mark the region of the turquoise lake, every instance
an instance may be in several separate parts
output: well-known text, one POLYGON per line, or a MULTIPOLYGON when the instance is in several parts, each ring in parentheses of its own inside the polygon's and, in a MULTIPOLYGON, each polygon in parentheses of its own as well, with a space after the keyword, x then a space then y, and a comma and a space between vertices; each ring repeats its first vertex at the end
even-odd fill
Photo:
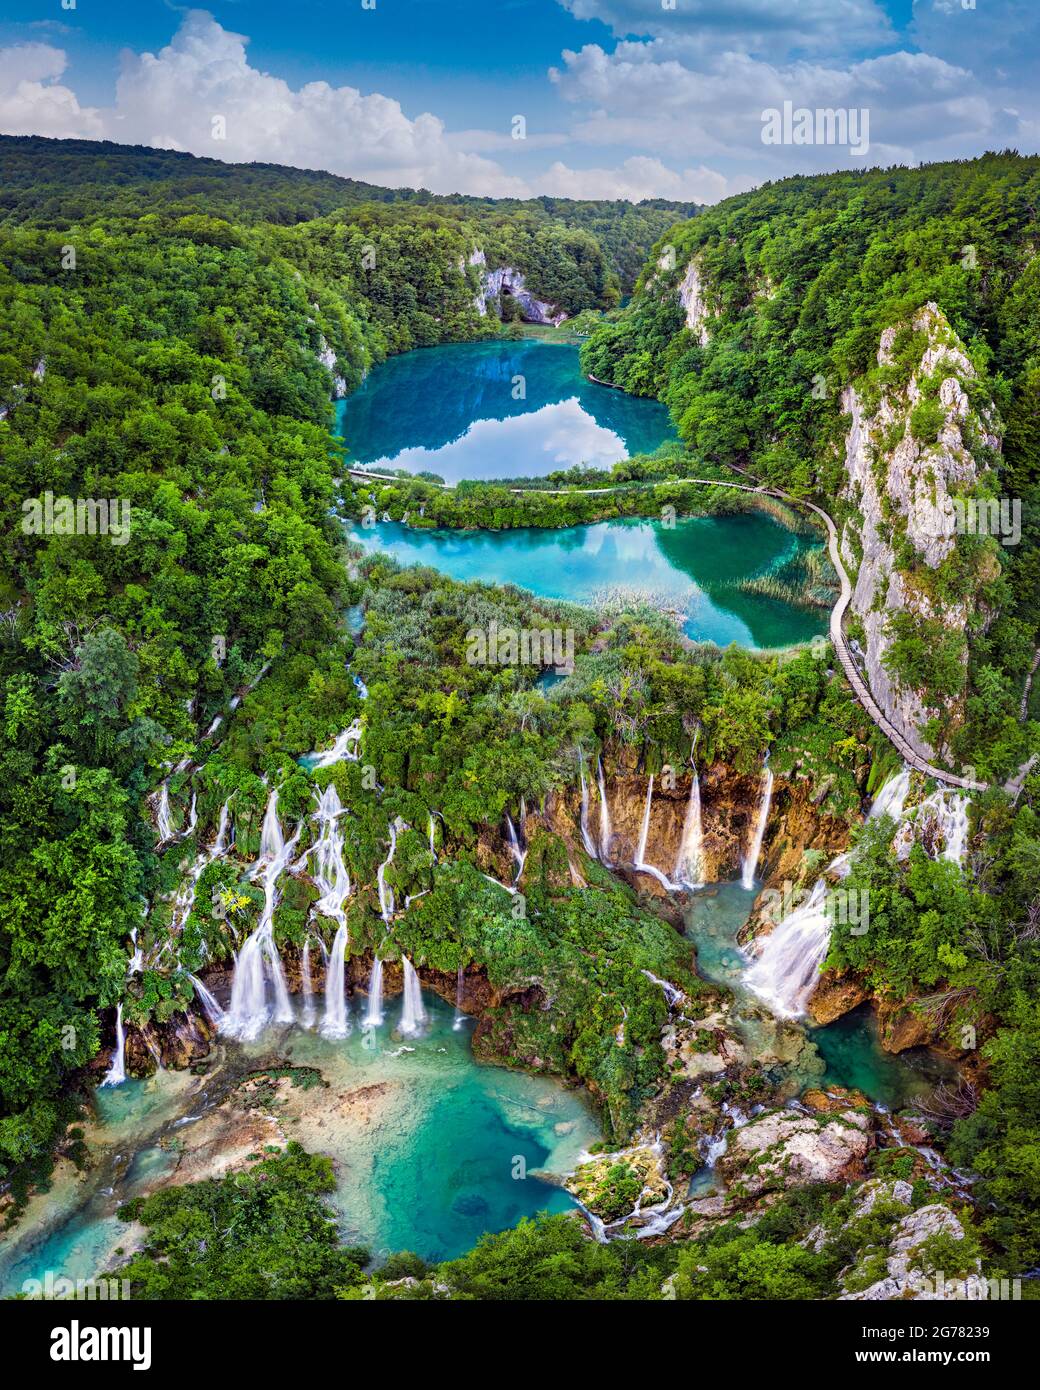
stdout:
POLYGON ((337 407, 338 431, 344 436, 351 462, 359 466, 434 472, 450 484, 463 480, 535 477, 580 464, 602 468, 636 454, 648 453, 675 436, 667 409, 661 404, 588 382, 580 371, 577 347, 529 339, 451 345, 417 350, 396 356, 372 369, 361 388, 337 407))
POLYGON ((484 1232, 504 1229, 541 1210, 564 1211, 574 1206, 569 1194, 537 1177, 539 1170, 566 1172, 582 1150, 602 1136, 585 1094, 542 1077, 476 1063, 470 1046, 471 1020, 454 1027, 454 1011, 433 994, 423 992, 430 1023, 423 1036, 405 1041, 394 1031, 401 999, 387 999, 385 1024, 373 1031, 356 1026, 346 1039, 334 1042, 299 1028, 273 1030, 253 1046, 226 1045, 223 1064, 206 1079, 168 1071, 96 1092, 97 1119, 86 1131, 93 1166, 85 1176, 56 1181, 51 1192, 36 1199, 30 1218, 0 1249, 0 1298, 18 1292, 27 1278, 43 1279, 48 1269, 74 1279, 89 1278, 120 1262, 114 1251, 127 1243, 128 1229, 115 1215, 118 1205, 147 1191, 157 1175, 172 1174, 180 1147, 198 1145, 233 1084, 255 1066, 317 1067, 325 1085, 287 1090, 279 1115, 286 1135, 333 1159, 337 1187, 331 1197, 344 1243, 367 1245, 378 1260, 395 1250, 410 1249, 431 1260, 451 1258, 471 1248, 484 1232))
POLYGON ((770 574, 815 543, 809 538, 794 534, 760 513, 728 516, 681 518, 670 529, 658 521, 623 519, 551 530, 526 528, 504 531, 419 530, 389 521, 370 528, 352 524, 348 534, 367 551, 384 551, 404 565, 426 564, 458 580, 517 585, 541 596, 584 603, 647 599, 680 611, 683 630, 692 640, 759 648, 781 647, 810 640, 826 630, 826 611, 799 609, 769 596, 741 591, 741 580, 770 574))

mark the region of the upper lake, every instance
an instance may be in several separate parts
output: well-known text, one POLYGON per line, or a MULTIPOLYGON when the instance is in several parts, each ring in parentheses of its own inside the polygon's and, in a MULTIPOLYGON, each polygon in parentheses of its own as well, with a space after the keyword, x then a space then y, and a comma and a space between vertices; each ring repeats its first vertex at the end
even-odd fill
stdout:
POLYGON ((392 358, 372 370, 357 393, 338 404, 338 429, 346 441, 350 462, 359 466, 433 472, 448 482, 540 476, 576 465, 605 468, 632 455, 652 452, 663 442, 675 437, 667 410, 662 404, 591 383, 582 376, 576 347, 529 339, 449 345, 412 351, 392 358))

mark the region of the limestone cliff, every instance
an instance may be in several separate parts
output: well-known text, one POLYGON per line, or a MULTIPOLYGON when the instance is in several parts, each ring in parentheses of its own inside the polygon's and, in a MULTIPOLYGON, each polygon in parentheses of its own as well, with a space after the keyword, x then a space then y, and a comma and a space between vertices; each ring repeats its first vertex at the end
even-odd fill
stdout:
POLYGON ((525 285, 525 277, 519 270, 508 266, 488 269, 484 251, 478 248, 471 253, 467 265, 479 268, 480 287, 474 299, 474 307, 482 317, 487 316, 489 305, 500 318, 503 295, 514 298, 520 306, 522 319, 527 322, 557 326, 565 321, 568 315, 549 302, 538 299, 525 285))
POLYGON ((689 263, 684 276, 679 286, 679 300, 685 312, 687 328, 696 335, 701 346, 707 346, 709 339, 707 321, 712 312, 708 300, 703 272, 698 258, 694 257, 689 263))
POLYGON ((988 621, 983 589, 1000 572, 995 542, 989 541, 974 562, 967 561, 957 540, 966 503, 992 489, 988 463, 1001 448, 993 404, 981 398, 973 365, 938 306, 928 303, 909 324, 890 327, 881 335, 877 372, 843 392, 842 408, 851 419, 845 442, 845 482, 839 498, 848 510, 841 536, 841 554, 854 581, 849 627, 860 638, 871 692, 885 715, 921 756, 930 761, 949 755, 949 737, 963 722, 969 633, 988 621))

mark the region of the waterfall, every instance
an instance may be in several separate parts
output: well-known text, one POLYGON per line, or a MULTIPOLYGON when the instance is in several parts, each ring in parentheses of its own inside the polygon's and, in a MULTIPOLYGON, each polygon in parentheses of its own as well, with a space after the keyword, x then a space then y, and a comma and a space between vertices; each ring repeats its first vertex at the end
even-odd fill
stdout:
POLYGON ((395 908, 395 903, 392 889, 385 882, 385 872, 393 860, 396 849, 396 840, 398 817, 389 826, 389 852, 386 859, 380 864, 377 873, 377 882, 381 916, 384 922, 389 924, 395 908))
POLYGON ((461 1008, 464 995, 464 967, 460 962, 457 972, 456 1006, 453 1027, 454 1031, 459 1031, 466 1021, 466 1016, 461 1008))
POLYGON ((427 1017, 422 998, 419 978, 410 960, 402 955, 402 965, 404 977, 403 1004, 398 1030, 403 1036, 415 1036, 422 1030, 427 1021, 427 1017))
POLYGON ((604 864, 609 864, 609 854, 612 835, 609 808, 606 793, 601 759, 597 758, 597 772, 600 801, 600 822, 599 829, 600 851, 600 858, 604 864))
POLYGON ((249 877, 262 876, 265 900, 258 926, 244 944, 236 960, 230 1004, 221 1025, 222 1031, 230 1036, 249 1041, 257 1039, 272 1017, 278 1023, 291 1023, 294 1017, 284 973, 273 935, 273 916, 277 901, 277 881, 290 859, 300 832, 299 827, 290 841, 285 843, 277 812, 278 791, 274 789, 269 800, 261 833, 261 855, 249 877), (267 982, 273 993, 273 1009, 267 1005, 267 982))
POLYGON ((685 996, 682 991, 668 981, 658 977, 649 970, 645 968, 640 972, 653 983, 659 986, 664 993, 670 1010, 677 1004, 685 1002, 685 996))
POLYGON ((343 902, 350 892, 350 878, 343 859, 343 835, 338 823, 344 812, 335 784, 330 783, 318 798, 318 807, 313 817, 319 824, 318 838, 303 860, 310 856, 314 858, 313 878, 322 895, 314 906, 316 911, 337 921, 337 928, 326 974, 326 1005, 321 1031, 326 1037, 343 1038, 349 1030, 345 991, 345 962, 348 934, 343 902))
MULTIPOLYGON (((174 901, 171 925, 173 930, 183 930, 194 905, 199 880, 208 865, 226 852, 226 838, 230 803, 226 800, 221 809, 216 837, 212 845, 198 854, 189 873, 188 877, 174 901)), ((192 808, 193 824, 195 815, 193 798, 192 808)))
POLYGON ((829 947, 831 919, 826 903, 828 888, 826 879, 822 877, 816 881, 806 902, 783 917, 765 940, 761 954, 744 974, 744 985, 764 1001, 773 1013, 782 1018, 793 1018, 802 1015, 819 978, 819 971, 829 947))
POLYGON ((512 856, 517 867, 513 882, 515 887, 518 884, 522 875, 526 858, 526 850, 522 849, 511 817, 506 813, 506 820, 507 832, 512 856))
POLYGON ((885 783, 876 796, 870 809, 868 819, 874 819, 887 814, 897 821, 901 820, 905 801, 909 788, 911 769, 906 765, 902 771, 891 778, 885 783))
POLYGON ((189 813, 189 820, 183 832, 182 838, 191 834, 197 823, 197 791, 193 790, 189 813))
POLYGON ((116 1042, 109 1068, 100 1084, 104 1086, 112 1086, 121 1084, 126 1080, 125 1061, 125 1036, 122 1013, 122 1002, 117 1004, 116 1019, 116 1042))
POLYGON ((368 690, 364 682, 359 675, 353 674, 352 680, 360 699, 364 700, 368 700, 368 690))
POLYGON ((693 889, 702 886, 702 823, 699 775, 696 766, 693 766, 690 796, 674 873, 675 879, 693 889))
POLYGON ((382 990, 383 962, 377 955, 373 961, 369 984, 367 1011, 365 1017, 365 1028, 377 1027, 383 1023, 382 1002, 382 990))
POLYGON ((743 888, 749 891, 753 889, 755 872, 758 864, 769 814, 774 778, 767 764, 763 770, 762 797, 754 835, 748 853, 743 862, 741 883, 743 888))
POLYGON ((157 830, 159 837, 159 846, 176 837, 176 832, 172 820, 169 799, 169 793, 168 778, 161 783, 158 795, 157 812, 157 830))
POLYGON ((304 1003, 302 1020, 305 1027, 309 1028, 313 1026, 315 1019, 315 1011, 313 1003, 313 991, 310 964, 310 947, 311 939, 309 934, 304 943, 301 962, 301 984, 304 1003))
POLYGON ((658 880, 667 891, 672 891, 680 885, 671 882, 666 875, 653 865, 646 862, 645 855, 651 814, 654 777, 650 774, 639 841, 634 866, 638 870, 646 873, 658 880))
POLYGON ((428 820, 428 833, 429 845, 431 856, 435 864, 437 863, 437 856, 435 846, 435 831, 434 816, 431 811, 428 820))
POLYGON ((589 807, 589 795, 587 781, 585 776, 583 759, 579 748, 579 768, 581 795, 580 828, 583 845, 586 852, 592 858, 597 858, 597 851, 590 834, 588 821, 589 807))
POLYGON ((345 955, 347 940, 347 929, 345 923, 338 928, 330 955, 326 978, 326 1007, 321 1029, 323 1035, 330 1038, 341 1038, 346 1036, 349 1030, 345 991, 345 955))
POLYGON ((358 750, 351 751, 351 746, 359 743, 362 735, 361 722, 356 720, 338 736, 331 749, 309 755, 313 759, 312 770, 328 767, 342 760, 357 761, 360 755, 358 750))
POLYGON ((944 847, 939 857, 954 863, 961 864, 965 855, 969 830, 968 810, 971 798, 947 788, 940 788, 922 802, 912 814, 914 819, 934 817, 936 827, 943 839, 944 847))
POLYGON ((654 780, 653 773, 649 778, 645 805, 635 863, 638 868, 645 864, 645 857, 650 821, 654 780))
POLYGON ((207 1017, 212 1026, 219 1027, 224 1017, 224 1010, 208 988, 195 974, 188 974, 191 980, 207 1017))

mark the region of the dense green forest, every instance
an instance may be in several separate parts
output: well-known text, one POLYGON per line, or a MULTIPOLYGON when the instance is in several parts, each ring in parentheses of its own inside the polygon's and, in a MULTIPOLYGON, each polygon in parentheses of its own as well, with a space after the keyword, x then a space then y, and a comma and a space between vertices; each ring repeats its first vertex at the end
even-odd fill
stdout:
MULTIPOLYGON (((520 802, 572 787, 600 753, 649 773, 697 760, 757 778, 766 753, 777 776, 803 781, 817 811, 858 823, 863 799, 898 762, 821 651, 785 656, 693 648, 654 610, 602 614, 357 555, 339 526, 372 488, 337 488, 345 460, 331 434, 336 376, 349 391, 388 353, 500 331, 473 308, 477 271, 458 269, 476 245, 515 262, 547 298, 609 313, 584 355, 594 374, 669 402, 687 447, 615 469, 639 508, 723 506, 719 494, 681 481, 734 463, 806 497, 833 493, 838 386, 866 371, 881 328, 934 299, 955 323, 1006 423, 1005 484, 1025 501, 1023 546, 1005 565, 1000 614, 974 649, 970 754, 986 769, 1011 769, 1036 747, 1036 724, 1018 720, 1018 700, 1037 626, 1035 211, 1037 162, 999 155, 969 164, 788 181, 727 202, 675 228, 673 205, 517 204, 394 193, 320 175, 73 142, 0 140, 0 485, 9 521, 0 544, 0 694, 0 1177, 23 1199, 77 1112, 108 1012, 121 999, 130 1023, 166 1022, 193 1000, 189 971, 230 960, 233 939, 205 906, 222 893, 243 927, 257 920, 262 892, 244 878, 272 783, 287 821, 309 810, 314 789, 334 782, 352 813, 345 844, 352 950, 372 950, 384 936, 375 884, 391 823, 406 820, 386 882, 416 902, 397 925, 393 951, 446 974, 472 964, 497 988, 537 978, 556 1010, 505 1007, 488 1027, 487 1056, 584 1082, 596 1096, 610 1140, 626 1139, 646 1098, 667 1079, 660 1034, 668 1009, 646 970, 702 992, 689 943, 627 885, 591 862, 582 887, 557 836, 535 834, 528 849, 529 912, 517 919, 509 891, 488 881, 487 830, 520 802), (464 634, 492 623, 535 629, 565 625, 576 634, 575 674, 546 689, 540 667, 467 663, 464 634), (23 503, 44 494, 129 501, 130 537, 26 532, 23 503), (186 851, 210 840, 221 804, 235 797, 235 855, 207 867, 174 955, 161 954, 186 851), (696 253, 719 301, 707 348, 684 329, 676 283, 696 253), (357 762, 309 772, 297 761, 361 717, 378 796, 357 762), (196 795, 198 823, 176 853, 159 854, 150 798, 165 777, 178 831, 196 795), (657 241, 630 309, 611 309, 637 261, 657 241), (146 966, 126 979, 132 932, 146 966), (343 620, 349 606, 365 610, 360 637, 343 620), (815 372, 835 384, 819 399, 810 390, 815 372), (677 249, 674 272, 657 265, 667 244, 677 249), (950 251, 978 247, 972 270, 950 251), (424 830, 438 813, 436 857, 424 830)), ((294 1149, 243 1174, 159 1193, 126 1212, 149 1230, 129 1273, 138 1296, 345 1297, 649 1297, 670 1282, 677 1298, 834 1297, 838 1271, 893 1224, 890 1211, 812 1251, 800 1243, 814 1225, 848 1219, 851 1199, 816 1189, 779 1200, 749 1231, 730 1223, 675 1245, 594 1244, 566 1217, 527 1223, 434 1270, 404 1255, 372 1277, 365 1252, 339 1249, 326 1206, 328 1163, 294 1149)), ((968 876, 915 848, 896 861, 878 822, 855 831, 862 846, 851 882, 877 896, 870 935, 835 929, 830 964, 858 972, 880 998, 921 1001, 938 1012, 940 1039, 973 1027, 981 1044, 979 1101, 944 1127, 949 1156, 978 1175, 980 1231, 999 1266, 1024 1271, 1040 1261, 1038 916, 1040 774, 1032 773, 1013 802, 997 787, 976 799, 968 876)), ((376 504, 397 516, 422 499, 440 524, 546 525, 627 513, 628 501, 546 499, 544 485, 588 485, 583 471, 516 495, 484 484, 443 495, 422 480, 376 485, 376 504)), ((287 887, 275 916, 275 941, 290 954, 300 947, 315 891, 300 878, 287 887)))
MULTIPOLYGON (((533 274, 539 267, 554 271, 553 256, 566 232, 587 235, 577 243, 590 251, 599 247, 625 294, 632 290, 650 247, 676 222, 694 215, 698 205, 651 198, 635 204, 622 200, 576 200, 545 196, 529 200, 479 198, 468 195, 435 195, 424 189, 391 189, 323 172, 265 164, 231 164, 172 151, 100 142, 0 136, 0 219, 59 228, 96 217, 101 210, 112 216, 144 217, 158 208, 170 219, 200 213, 249 227, 262 223, 288 226, 367 208, 373 217, 375 203, 413 220, 422 209, 437 213, 444 222, 470 223, 510 240, 515 229, 544 234, 542 259, 519 267, 533 274)), ((552 299, 548 285, 537 287, 552 299)))

